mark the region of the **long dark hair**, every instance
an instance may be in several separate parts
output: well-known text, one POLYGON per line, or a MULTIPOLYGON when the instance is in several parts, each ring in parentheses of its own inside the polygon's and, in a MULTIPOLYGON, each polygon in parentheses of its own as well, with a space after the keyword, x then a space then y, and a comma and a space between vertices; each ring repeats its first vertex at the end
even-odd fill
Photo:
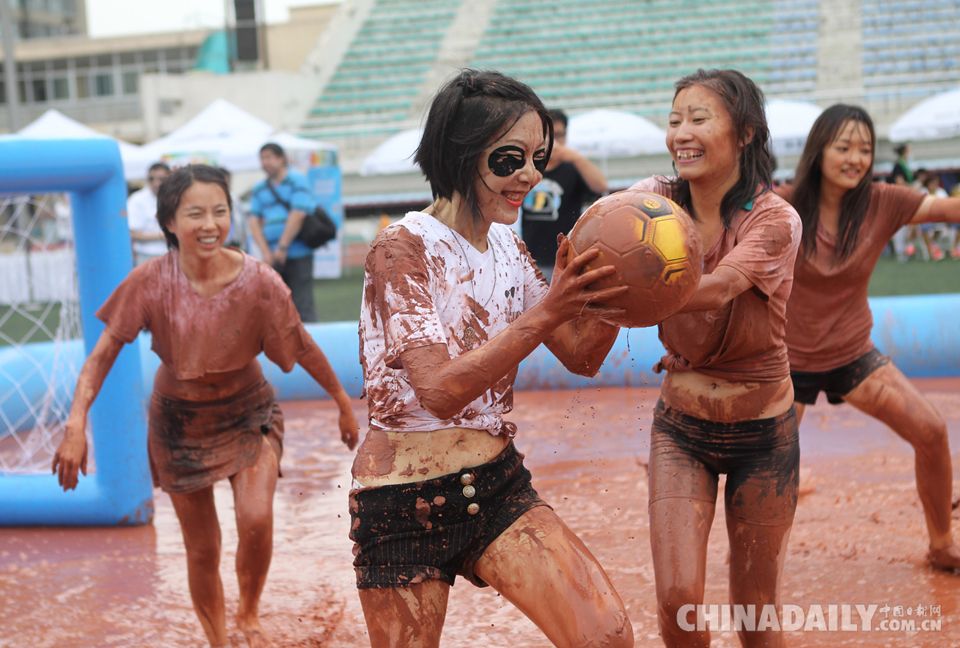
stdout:
POLYGON ((526 84, 495 71, 481 71, 465 69, 444 85, 433 100, 424 126, 423 135, 414 158, 429 182, 434 199, 439 198, 452 199, 454 191, 463 196, 476 218, 481 217, 474 184, 477 174, 478 159, 490 142, 509 130, 528 111, 536 111, 542 123, 544 135, 547 139, 547 160, 552 150, 553 140, 553 126, 549 115, 541 100, 526 84))
MULTIPOLYGON (((801 217, 803 228, 801 243, 801 253, 809 257, 816 252, 816 235, 820 218, 819 203, 822 184, 822 162, 824 149, 836 139, 844 125, 851 120, 862 125, 869 131, 871 148, 871 170, 875 140, 875 130, 872 120, 866 111, 860 107, 844 104, 836 104, 824 110, 815 122, 808 136, 795 172, 795 187, 791 201, 801 217)), ((856 187, 846 192, 841 200, 838 228, 837 254, 840 260, 846 259, 853 251, 870 202, 872 183, 872 173, 868 170, 856 187)))
MULTIPOLYGON (((754 198, 758 187, 768 188, 772 186, 772 175, 775 164, 769 145, 769 129, 766 121, 763 93, 753 81, 737 70, 700 70, 676 81, 674 99, 682 91, 692 86, 698 85, 708 88, 719 95, 733 123, 734 132, 740 137, 752 131, 753 135, 749 142, 745 143, 739 157, 740 177, 736 184, 727 191, 721 202, 720 211, 724 227, 728 228, 737 211, 754 198)), ((678 176, 669 181, 676 200, 697 220, 693 207, 689 182, 678 176)))
POLYGON ((176 236, 168 230, 168 225, 175 219, 175 214, 185 191, 196 182, 215 184, 223 190, 228 206, 232 211, 232 203, 228 184, 224 172, 215 167, 201 164, 195 164, 176 169, 165 179, 158 189, 156 218, 164 235, 168 249, 178 249, 179 245, 176 236))

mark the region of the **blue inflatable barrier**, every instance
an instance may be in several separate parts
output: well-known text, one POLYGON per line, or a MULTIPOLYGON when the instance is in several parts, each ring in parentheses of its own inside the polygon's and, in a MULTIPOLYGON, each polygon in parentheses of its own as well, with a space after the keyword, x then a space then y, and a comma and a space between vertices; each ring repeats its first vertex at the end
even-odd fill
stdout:
MULTIPOLYGON (((939 295, 878 297, 870 300, 875 319, 873 338, 880 350, 888 354, 905 374, 912 377, 947 377, 960 375, 960 326, 956 319, 960 311, 960 294, 939 295)), ((658 386, 662 378, 650 370, 664 352, 655 328, 622 330, 598 375, 592 379, 571 374, 542 346, 522 362, 515 385, 518 390, 575 388, 585 386, 658 386)), ((363 390, 356 322, 307 325, 307 329, 323 350, 348 393, 357 398, 363 390)), ((262 355, 260 359, 268 381, 276 388, 279 400, 307 400, 327 397, 322 390, 299 365, 287 375, 262 355)), ((17 354, 10 349, 0 351, 0 393, 8 393, 10 376, 23 376, 53 354, 52 343, 26 345, 17 354)), ((41 374, 21 387, 22 397, 0 403, 5 420, 22 421, 22 430, 32 426, 25 403, 38 399, 47 382, 41 374)), ((160 359, 150 350, 150 337, 144 333, 139 340, 140 365, 143 373, 144 394, 149 394, 160 359)), ((61 352, 73 356, 69 361, 82 362, 83 347, 80 341, 67 342, 61 352)), ((68 397, 73 385, 56 385, 68 397)))
MULTIPOLYGON (((77 525, 145 523, 152 518, 152 504, 145 448, 145 400, 160 360, 151 352, 149 336, 141 335, 138 350, 126 349, 119 358, 127 360, 114 368, 103 388, 113 387, 97 400, 101 418, 91 417, 93 425, 107 426, 111 435, 97 434, 95 449, 98 469, 95 476, 81 479, 77 491, 63 494, 52 475, 0 475, 0 524, 62 524, 77 525), (141 371, 143 390, 134 376, 141 371)), ((960 307, 960 294, 931 296, 885 297, 870 300, 875 320, 873 338, 879 348, 891 356, 906 375, 914 377, 960 376, 960 327, 956 320, 960 307)), ((584 386, 658 386, 662 377, 650 371, 663 353, 655 328, 622 330, 598 376, 590 379, 571 374, 542 346, 522 363, 515 386, 518 390, 574 388, 584 386)), ((40 398, 51 378, 38 371, 54 351, 51 342, 0 351, 0 393, 9 393, 10 381, 16 376, 20 385, 19 396, 0 403, 0 420, 16 421, 23 430, 32 426, 27 404, 40 398), (30 371, 37 375, 24 381, 30 371)), ((309 325, 308 329, 326 354, 349 395, 359 396, 362 386, 356 322, 309 325)), ((280 401, 325 398, 323 390, 299 367, 287 374, 261 356, 267 379, 276 387, 280 401)), ((66 343, 60 352, 74 357, 69 360, 82 363, 85 345, 77 341, 66 343)), ((72 386, 56 384, 68 396, 72 386)))

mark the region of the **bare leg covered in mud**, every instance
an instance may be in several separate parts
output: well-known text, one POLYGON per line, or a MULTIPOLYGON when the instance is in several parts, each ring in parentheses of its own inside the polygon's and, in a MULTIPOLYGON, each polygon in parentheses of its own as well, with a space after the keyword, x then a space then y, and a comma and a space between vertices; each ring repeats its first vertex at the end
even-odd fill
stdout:
MULTIPOLYGON (((672 428, 669 418, 656 418, 652 432, 649 471, 650 531, 661 638, 666 646, 681 648, 710 646, 710 631, 698 616, 697 606, 704 602, 707 544, 715 513, 719 471, 726 471, 725 508, 730 550, 730 604, 745 609, 752 605, 759 615, 765 604, 779 607, 780 582, 789 535, 797 503, 799 451, 796 420, 789 412, 772 427, 769 423, 713 424, 726 431, 704 429, 698 438, 697 430, 672 428), (762 431, 750 429, 759 425, 762 431)), ((742 646, 784 646, 783 635, 775 629, 739 632, 742 646)))
MULTIPOLYGON (((730 514, 729 509, 726 518, 730 549, 730 601, 738 605, 753 606, 755 610, 762 610, 764 605, 772 605, 779 613, 780 607, 779 584, 782 574, 792 522, 779 524, 755 524, 741 520, 730 514)), ((739 631, 740 643, 746 647, 775 647, 786 645, 782 635, 778 630, 758 631, 739 631)), ((790 506, 789 502, 781 502, 786 509, 790 506)))
MULTIPOLYGON (((487 548, 475 566, 475 573, 530 618, 554 645, 564 648, 591 647, 624 648, 634 646, 632 629, 622 602, 602 568, 586 547, 563 523, 551 509, 542 506, 531 509, 519 518, 487 548)), ((361 589, 359 593, 373 646, 432 648, 438 646, 445 616, 449 586, 442 581, 427 581, 407 587, 390 589, 361 589)))
MULTIPOLYGON (((236 621, 250 647, 259 648, 271 645, 259 624, 258 605, 272 556, 272 501, 277 479, 278 457, 265 439, 256 463, 231 478, 234 494, 239 539, 236 563, 240 593, 240 601, 236 621)), ((210 645, 218 647, 228 645, 223 587, 219 572, 221 549, 221 533, 211 486, 192 493, 170 495, 180 523, 187 555, 188 578, 193 605, 210 645)))
POLYGON ((359 596, 370 638, 372 648, 396 647, 413 648, 438 648, 445 618, 450 585, 440 580, 429 580, 404 587, 396 588, 369 588, 359 590, 359 596))
POLYGON ((924 511, 930 540, 928 559, 936 569, 960 571, 960 548, 954 543, 951 530, 952 465, 945 421, 893 363, 881 366, 844 397, 845 401, 886 424, 913 447, 915 454, 915 468, 917 487, 924 511))
POLYGON ((271 644, 260 625, 259 616, 259 602, 264 587, 272 556, 273 526, 273 502, 278 473, 278 458, 265 437, 257 463, 231 477, 235 504, 238 545, 236 559, 236 569, 239 587, 239 603, 236 618, 237 625, 251 648, 262 648, 271 644))
POLYGON ((211 486, 197 491, 185 494, 169 494, 179 521, 186 551, 188 580, 193 605, 211 647, 224 647, 228 645, 225 618, 224 594, 219 572, 221 548, 221 533, 211 486))
POLYGON ((495 589, 533 621, 557 647, 628 647, 634 645, 633 632, 622 601, 600 564, 583 543, 549 507, 532 508, 518 519, 486 549, 475 568, 476 574, 495 589))
MULTIPOLYGON (((710 630, 684 630, 679 626, 678 617, 685 605, 696 605, 703 602, 705 584, 707 543, 715 512, 716 482, 713 478, 713 501, 672 498, 651 501, 649 507, 651 533, 650 537, 654 568, 660 633, 665 646, 697 648, 710 646, 710 630)), ((692 611, 686 618, 691 624, 696 624, 696 615, 692 611)))

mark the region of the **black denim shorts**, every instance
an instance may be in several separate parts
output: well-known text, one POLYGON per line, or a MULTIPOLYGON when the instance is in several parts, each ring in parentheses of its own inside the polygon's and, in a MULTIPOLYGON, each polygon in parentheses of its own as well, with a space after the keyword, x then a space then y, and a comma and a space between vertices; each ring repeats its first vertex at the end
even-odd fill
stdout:
POLYGON ((810 405, 815 404, 820 391, 825 391, 829 404, 839 404, 844 402, 844 396, 854 389, 876 370, 890 362, 890 358, 874 348, 846 365, 825 372, 812 372, 790 371, 794 389, 794 401, 810 405))
POLYGON ((351 490, 349 498, 351 521, 350 539, 354 541, 355 568, 358 588, 391 588, 407 586, 428 580, 441 580, 453 586, 457 573, 481 588, 487 584, 474 574, 474 566, 489 545, 529 509, 547 505, 532 487, 530 473, 523 465, 523 457, 511 442, 496 458, 487 463, 425 481, 351 490))

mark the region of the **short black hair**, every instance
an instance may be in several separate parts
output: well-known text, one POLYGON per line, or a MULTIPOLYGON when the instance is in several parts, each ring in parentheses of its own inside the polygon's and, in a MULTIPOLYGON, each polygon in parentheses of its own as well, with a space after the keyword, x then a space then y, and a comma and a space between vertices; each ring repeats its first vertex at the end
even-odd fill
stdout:
POLYGON ((262 145, 259 150, 261 154, 265 151, 268 151, 277 156, 282 158, 286 161, 287 157, 285 152, 283 148, 278 144, 273 142, 269 142, 262 145))
POLYGON ((196 182, 215 184, 223 190, 228 206, 232 210, 232 203, 228 184, 225 176, 219 168, 207 165, 193 164, 176 169, 161 184, 157 193, 157 206, 156 217, 164 236, 169 249, 179 247, 176 236, 169 231, 168 226, 173 220, 178 207, 185 191, 196 182))
POLYGON ((428 113, 421 140, 414 158, 428 181, 434 198, 452 199, 454 192, 463 196, 475 216, 479 219, 480 213, 474 187, 479 157, 487 146, 511 128, 526 112, 535 111, 540 118, 547 141, 547 160, 553 147, 553 126, 548 113, 542 102, 529 86, 499 72, 464 69, 442 87, 433 100, 428 113))
POLYGON ((566 128, 568 125, 568 117, 566 113, 561 109, 551 109, 547 112, 553 124, 560 123, 566 128))
POLYGON ((147 173, 148 175, 154 171, 158 170, 162 170, 168 173, 172 170, 169 165, 163 162, 158 161, 150 165, 147 173))
POLYGON ((902 157, 906 152, 909 147, 909 143, 902 143, 895 147, 894 150, 897 155, 902 157))

